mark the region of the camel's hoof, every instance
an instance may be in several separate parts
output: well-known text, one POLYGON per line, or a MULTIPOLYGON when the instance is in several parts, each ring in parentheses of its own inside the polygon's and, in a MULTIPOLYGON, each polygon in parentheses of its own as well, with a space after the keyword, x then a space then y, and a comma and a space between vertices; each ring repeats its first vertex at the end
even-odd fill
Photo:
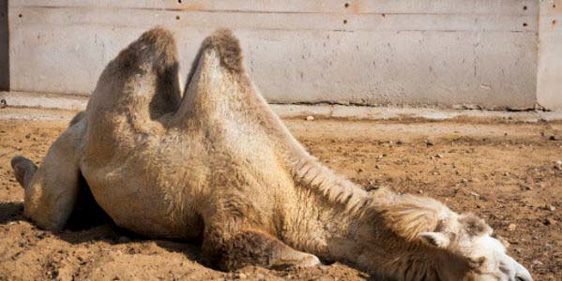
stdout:
POLYGON ((321 262, 318 257, 317 257, 314 255, 310 255, 306 257, 305 257, 302 262, 297 266, 302 267, 311 267, 316 266, 321 264, 321 262))
POLYGON ((25 188, 24 180, 25 178, 26 173, 30 172, 33 173, 37 168, 35 164, 30 160, 22 156, 17 156, 13 158, 12 157, 11 164, 12 168, 13 168, 16 179, 21 186, 25 188))
POLYGON ((296 260, 282 260, 274 262, 274 264, 269 266, 271 269, 280 270, 286 270, 292 268, 302 268, 313 267, 321 264, 321 262, 317 256, 310 254, 304 254, 303 252, 303 256, 302 259, 296 260))

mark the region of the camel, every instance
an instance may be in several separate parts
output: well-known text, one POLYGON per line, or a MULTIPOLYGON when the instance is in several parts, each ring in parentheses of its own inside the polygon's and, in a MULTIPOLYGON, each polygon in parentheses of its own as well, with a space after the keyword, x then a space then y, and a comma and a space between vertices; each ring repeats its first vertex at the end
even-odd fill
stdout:
POLYGON ((315 266, 325 262, 339 261, 370 273, 381 280, 532 280, 530 273, 506 253, 506 247, 493 235, 493 231, 482 219, 470 214, 458 214, 434 199, 410 195, 400 195, 384 189, 371 193, 331 171, 306 151, 272 111, 245 71, 239 40, 229 30, 219 30, 204 40, 192 68, 182 95, 176 46, 172 34, 163 28, 155 28, 146 32, 111 61, 103 72, 84 112, 77 115, 50 148, 40 167, 20 155, 11 160, 17 181, 25 188, 24 215, 43 229, 61 231, 78 202, 81 190, 89 189, 98 204, 118 226, 151 237, 202 241, 202 254, 218 269, 229 271, 252 265, 274 268, 315 266))

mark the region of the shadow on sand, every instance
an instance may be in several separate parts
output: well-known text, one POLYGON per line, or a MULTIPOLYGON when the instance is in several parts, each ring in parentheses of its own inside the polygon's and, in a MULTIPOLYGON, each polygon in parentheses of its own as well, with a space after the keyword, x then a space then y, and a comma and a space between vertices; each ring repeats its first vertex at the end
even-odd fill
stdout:
MULTIPOLYGON (((75 210, 72 214, 64 230, 53 234, 60 239, 72 244, 76 244, 89 243, 99 241, 103 241, 111 245, 124 244, 135 242, 154 241, 156 245, 168 251, 183 253, 188 259, 201 264, 207 265, 206 261, 201 258, 200 243, 179 241, 151 239, 119 227, 100 209, 88 207, 75 210)), ((24 206, 22 202, 0 202, 0 225, 10 225, 16 222, 29 221, 23 214, 24 206)))
POLYGON ((8 224, 12 222, 24 220, 23 213, 23 203, 21 202, 0 202, 0 225, 8 224))

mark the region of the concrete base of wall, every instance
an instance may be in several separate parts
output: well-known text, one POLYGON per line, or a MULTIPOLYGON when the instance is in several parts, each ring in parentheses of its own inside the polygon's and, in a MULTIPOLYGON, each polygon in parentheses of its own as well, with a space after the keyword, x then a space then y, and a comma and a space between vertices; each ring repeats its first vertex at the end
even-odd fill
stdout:
MULTIPOLYGON (((482 119, 504 119, 514 121, 530 122, 547 121, 562 121, 562 112, 532 111, 522 111, 516 112, 498 111, 425 108, 399 107, 378 107, 317 104, 313 105, 291 104, 270 104, 274 111, 282 118, 315 118, 337 118, 357 120, 395 120, 416 119, 443 120, 459 118, 482 119)), ((76 112, 85 109, 88 101, 88 96, 76 95, 17 92, 0 92, 0 98, 6 101, 7 107, 0 109, 0 119, 60 120, 70 120, 76 112)))

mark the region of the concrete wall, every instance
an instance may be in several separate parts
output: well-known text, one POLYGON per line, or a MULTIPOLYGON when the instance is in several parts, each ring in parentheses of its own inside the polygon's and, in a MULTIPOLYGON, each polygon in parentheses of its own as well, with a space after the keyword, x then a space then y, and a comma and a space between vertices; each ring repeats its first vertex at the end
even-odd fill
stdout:
POLYGON ((547 106, 552 109, 562 110, 562 0, 542 0, 540 8, 539 39, 540 37, 539 50, 538 87, 537 98, 539 104, 547 106))
MULTIPOLYGON (((560 74, 560 63, 550 58, 562 52, 547 46, 556 43, 559 35, 541 36, 541 67, 538 66, 539 14, 544 12, 545 1, 533 0, 370 0, 229 0, 221 1, 199 0, 120 0, 10 0, 9 4, 10 58, 10 90, 19 91, 89 94, 95 86, 97 78, 108 61, 144 31, 155 25, 162 25, 175 31, 180 52, 184 78, 200 43, 212 30, 222 27, 232 28, 242 41, 249 72, 270 102, 332 102, 366 104, 453 105, 477 105, 487 108, 533 108, 537 102, 537 84, 545 93, 540 100, 546 106, 560 103, 561 92, 551 86, 560 74)), ((545 29, 542 18, 539 27, 545 29)))

